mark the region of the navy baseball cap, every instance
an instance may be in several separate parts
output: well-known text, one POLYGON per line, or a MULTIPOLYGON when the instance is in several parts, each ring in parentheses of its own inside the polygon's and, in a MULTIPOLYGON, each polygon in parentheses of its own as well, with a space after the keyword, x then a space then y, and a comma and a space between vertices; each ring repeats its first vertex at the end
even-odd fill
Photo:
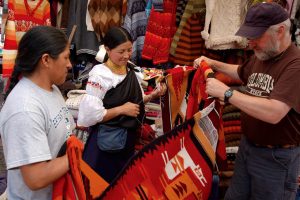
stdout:
POLYGON ((250 39, 254 39, 260 37, 270 26, 278 24, 288 19, 289 15, 287 11, 280 5, 276 3, 272 2, 268 3, 264 2, 262 3, 257 3, 251 7, 249 9, 246 15, 244 22, 236 33, 235 35, 241 36, 250 39))

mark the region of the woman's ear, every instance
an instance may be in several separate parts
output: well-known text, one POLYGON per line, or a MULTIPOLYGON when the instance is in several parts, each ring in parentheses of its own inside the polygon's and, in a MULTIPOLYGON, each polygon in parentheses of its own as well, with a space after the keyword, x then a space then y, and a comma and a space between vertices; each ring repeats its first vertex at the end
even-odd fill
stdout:
POLYGON ((50 61, 50 57, 49 54, 43 54, 41 57, 41 61, 42 65, 46 67, 47 68, 49 68, 50 64, 49 66, 50 61))

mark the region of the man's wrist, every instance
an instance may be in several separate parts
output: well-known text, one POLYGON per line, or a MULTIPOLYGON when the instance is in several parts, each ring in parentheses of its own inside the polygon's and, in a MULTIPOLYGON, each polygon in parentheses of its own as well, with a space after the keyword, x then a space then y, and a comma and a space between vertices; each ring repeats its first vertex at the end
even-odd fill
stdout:
POLYGON ((228 103, 230 98, 231 98, 233 94, 233 90, 234 89, 231 88, 227 89, 224 93, 224 103, 228 103))

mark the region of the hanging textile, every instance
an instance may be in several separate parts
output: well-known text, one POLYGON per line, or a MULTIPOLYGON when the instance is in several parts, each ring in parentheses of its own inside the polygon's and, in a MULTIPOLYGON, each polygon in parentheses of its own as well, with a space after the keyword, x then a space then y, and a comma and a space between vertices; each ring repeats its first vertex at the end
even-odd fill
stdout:
POLYGON ((50 9, 51 25, 54 27, 56 27, 57 23, 57 17, 59 6, 59 1, 57 0, 51 0, 49 1, 50 3, 50 9))
POLYGON ((87 14, 87 4, 88 0, 70 0, 69 10, 68 23, 67 30, 67 34, 69 37, 73 29, 74 24, 75 25, 77 26, 72 42, 75 46, 76 51, 76 55, 79 56, 79 54, 86 54, 90 55, 95 56, 99 50, 100 42, 97 37, 95 32, 87 30, 86 18, 87 14))
POLYGON ((193 67, 185 67, 179 66, 172 69, 165 70, 167 74, 165 78, 168 90, 162 98, 162 111, 163 129, 165 133, 169 131, 178 125, 182 124, 185 120, 185 117, 187 105, 187 98, 189 78, 194 69, 193 67))
POLYGON ((291 10, 291 14, 290 17, 293 21, 295 18, 297 10, 299 10, 300 6, 300 2, 296 0, 294 0, 292 4, 291 10))
POLYGON ((118 177, 99 198, 104 200, 127 199, 135 200, 144 199, 160 199, 169 200, 200 199, 207 200, 211 192, 212 184, 212 171, 215 164, 215 156, 210 144, 199 127, 198 122, 201 118, 201 114, 197 113, 194 117, 172 130, 172 131, 161 136, 145 147, 134 156, 118 177))
POLYGON ((92 23, 94 30, 98 37, 98 39, 104 37, 106 32, 112 27, 116 26, 120 26, 122 13, 122 8, 123 2, 119 0, 90 0, 89 4, 88 5, 88 12, 91 18, 92 23))
POLYGON ((154 65, 165 63, 169 60, 169 51, 171 43, 171 40, 176 30, 176 26, 175 22, 176 18, 176 0, 165 0, 163 6, 164 4, 164 11, 162 12, 155 11, 154 8, 151 10, 146 32, 143 50, 142 51, 142 58, 149 60, 152 60, 154 65))
POLYGON ((191 15, 191 16, 186 22, 185 26, 182 29, 182 31, 175 49, 175 56, 170 60, 176 65, 185 65, 192 66, 195 59, 196 59, 205 53, 205 46, 204 41, 201 36, 201 31, 203 30, 204 24, 204 17, 203 13, 195 13, 191 15))
POLYGON ((213 148, 216 153, 216 160, 220 170, 226 169, 227 166, 224 131, 222 117, 222 110, 223 108, 218 101, 213 98, 208 97, 207 93, 205 92, 206 86, 206 81, 207 77, 213 77, 214 75, 213 71, 210 67, 206 62, 202 61, 199 66, 193 77, 190 90, 189 91, 188 101, 186 113, 186 119, 190 119, 196 113, 200 110, 202 118, 198 123, 209 140, 213 148))
POLYGON ((39 0, 35 1, 29 0, 8 0, 8 14, 7 23, 5 29, 5 38, 3 52, 3 72, 2 70, 3 77, 10 77, 14 68, 15 60, 17 53, 18 44, 23 35, 33 26, 46 25, 51 26, 50 13, 50 3, 46 0, 39 0))
POLYGON ((133 40, 132 53, 131 59, 135 64, 140 65, 142 49, 143 49, 147 23, 148 23, 148 19, 146 13, 146 1, 144 0, 128 0, 127 3, 127 11, 125 17, 123 26, 130 34, 133 40))
POLYGON ((71 0, 64 0, 63 3, 62 8, 61 19, 60 28, 67 28, 68 24, 69 13, 70 3, 71 0))
POLYGON ((243 38, 235 35, 242 22, 241 17, 241 4, 242 0, 205 0, 206 8, 205 25, 204 29, 201 33, 204 40, 206 40, 205 44, 208 49, 220 50, 231 49, 242 49, 247 46, 247 42, 246 38, 243 38))
POLYGON ((179 0, 177 1, 176 16, 176 26, 178 27, 181 20, 181 18, 184 12, 186 6, 188 2, 188 0, 179 0))
POLYGON ((201 13, 205 11, 205 5, 204 0, 189 0, 186 6, 180 22, 179 26, 176 31, 176 32, 173 37, 171 44, 170 50, 169 50, 171 55, 175 56, 175 50, 177 47, 177 43, 178 45, 179 38, 182 32, 183 27, 186 25, 186 21, 190 18, 192 14, 197 13, 201 13))

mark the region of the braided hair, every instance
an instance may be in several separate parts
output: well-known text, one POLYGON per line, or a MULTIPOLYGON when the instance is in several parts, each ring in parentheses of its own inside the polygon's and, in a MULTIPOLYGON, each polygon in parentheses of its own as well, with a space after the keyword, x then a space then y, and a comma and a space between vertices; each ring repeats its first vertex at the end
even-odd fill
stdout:
POLYGON ((24 35, 21 39, 18 48, 18 52, 16 57, 14 69, 10 80, 10 84, 8 89, 5 95, 5 100, 9 94, 15 86, 19 81, 20 77, 24 75, 29 75, 35 71, 41 58, 43 54, 47 54, 54 59, 58 58, 59 54, 64 51, 68 44, 68 40, 65 34, 60 30, 50 26, 37 26, 32 28, 27 32, 24 35))

